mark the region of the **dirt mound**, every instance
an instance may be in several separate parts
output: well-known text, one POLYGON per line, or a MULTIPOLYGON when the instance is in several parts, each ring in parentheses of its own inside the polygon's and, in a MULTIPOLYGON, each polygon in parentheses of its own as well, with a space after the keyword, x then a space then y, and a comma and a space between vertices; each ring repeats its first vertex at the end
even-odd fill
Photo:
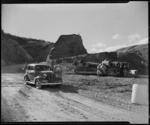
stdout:
POLYGON ((80 35, 77 35, 74 34, 70 35, 61 35, 56 42, 53 49, 52 50, 49 54, 51 55, 51 58, 55 59, 67 57, 75 56, 83 54, 86 54, 87 52, 83 45, 83 43, 80 35))

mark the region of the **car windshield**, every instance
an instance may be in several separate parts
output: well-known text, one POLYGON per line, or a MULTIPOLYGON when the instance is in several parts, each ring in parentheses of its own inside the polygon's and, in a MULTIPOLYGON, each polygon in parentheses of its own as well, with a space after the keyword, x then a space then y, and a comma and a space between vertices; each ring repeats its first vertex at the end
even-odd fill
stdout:
POLYGON ((38 65, 34 68, 36 68, 36 70, 41 71, 50 70, 50 68, 51 67, 42 65, 38 65))

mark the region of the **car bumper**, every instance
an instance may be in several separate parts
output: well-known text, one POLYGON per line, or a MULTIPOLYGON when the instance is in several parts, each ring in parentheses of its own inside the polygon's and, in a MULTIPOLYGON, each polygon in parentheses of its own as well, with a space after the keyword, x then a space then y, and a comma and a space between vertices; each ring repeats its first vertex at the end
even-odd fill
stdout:
POLYGON ((64 83, 40 83, 40 85, 62 85, 64 83))

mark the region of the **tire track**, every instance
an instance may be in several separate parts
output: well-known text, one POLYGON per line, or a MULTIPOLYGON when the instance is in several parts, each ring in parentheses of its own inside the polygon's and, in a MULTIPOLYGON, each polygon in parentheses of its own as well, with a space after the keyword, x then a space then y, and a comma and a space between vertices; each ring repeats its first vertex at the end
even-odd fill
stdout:
POLYGON ((58 102, 58 99, 56 98, 54 98, 55 101, 58 105, 66 108, 67 107, 66 111, 67 110, 70 110, 70 112, 75 113, 72 111, 78 112, 78 114, 79 114, 87 120, 91 120, 93 119, 99 121, 122 121, 122 119, 117 118, 119 117, 108 115, 109 114, 104 112, 104 111, 96 109, 93 107, 91 107, 75 100, 68 98, 61 93, 62 94, 58 93, 54 93, 56 96, 60 98, 58 102))

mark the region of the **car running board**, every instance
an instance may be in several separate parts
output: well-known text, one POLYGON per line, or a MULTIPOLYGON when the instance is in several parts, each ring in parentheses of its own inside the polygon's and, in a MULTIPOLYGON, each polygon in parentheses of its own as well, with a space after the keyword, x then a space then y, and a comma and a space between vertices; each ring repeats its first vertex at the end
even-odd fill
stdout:
POLYGON ((27 83, 34 84, 34 83, 30 81, 26 81, 27 83))

